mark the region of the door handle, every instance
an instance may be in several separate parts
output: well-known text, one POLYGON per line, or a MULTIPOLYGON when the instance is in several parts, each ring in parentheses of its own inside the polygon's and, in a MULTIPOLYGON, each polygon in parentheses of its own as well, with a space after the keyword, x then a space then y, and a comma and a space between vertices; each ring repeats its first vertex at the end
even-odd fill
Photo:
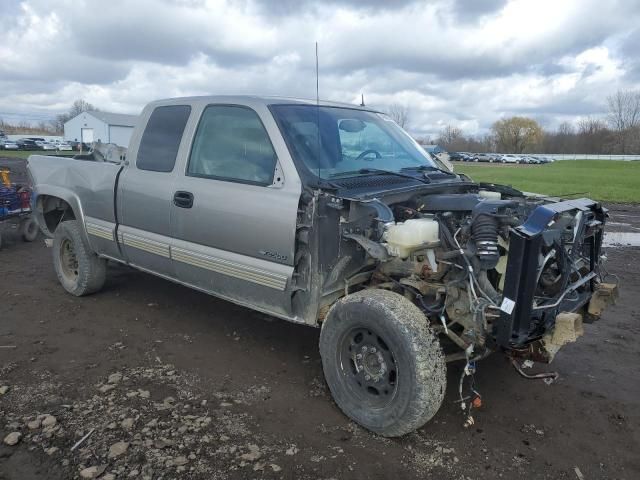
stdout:
POLYGON ((182 191, 178 191, 174 194, 173 201, 174 205, 181 208, 191 208, 193 205, 194 197, 191 192, 182 191))

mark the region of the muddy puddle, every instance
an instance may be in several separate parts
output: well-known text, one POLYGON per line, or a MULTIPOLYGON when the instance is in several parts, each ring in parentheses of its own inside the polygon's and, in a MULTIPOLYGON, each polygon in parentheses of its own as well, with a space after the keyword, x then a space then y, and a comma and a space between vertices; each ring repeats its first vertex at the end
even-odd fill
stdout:
POLYGON ((614 232, 606 231, 603 242, 605 246, 622 248, 623 247, 640 247, 640 232, 614 232))

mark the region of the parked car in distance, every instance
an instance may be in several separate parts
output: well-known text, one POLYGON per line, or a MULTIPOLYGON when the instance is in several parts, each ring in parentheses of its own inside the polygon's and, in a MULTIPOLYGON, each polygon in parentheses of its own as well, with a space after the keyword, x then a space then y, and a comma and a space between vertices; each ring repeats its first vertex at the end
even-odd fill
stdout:
POLYGON ((522 157, 518 155, 512 154, 506 154, 502 157, 505 157, 505 163, 523 163, 522 161, 522 157))
POLYGON ((472 154, 465 152, 450 152, 449 155, 450 156, 450 160, 457 161, 461 161, 465 162, 474 161, 474 157, 472 154))
POLYGON ((476 161, 493 163, 493 162, 497 161, 495 156, 493 155, 495 154, 485 153, 480 153, 476 155, 478 156, 476 161))
POLYGON ((29 138, 24 138, 17 140, 16 144, 18 144, 20 150, 42 150, 42 149, 36 142, 36 141, 29 138))
POLYGON ((502 163, 518 163, 517 159, 513 156, 504 154, 499 156, 499 161, 502 163))
POLYGON ((59 151, 72 151, 73 149, 71 145, 65 142, 59 142, 61 143, 56 143, 56 150, 59 151))
POLYGON ((0 149, 3 150, 19 150, 19 148, 18 144, 14 141, 8 140, 9 139, 5 139, 0 141, 0 149))
POLYGON ((54 143, 45 141, 43 142, 37 142, 35 143, 39 144, 42 149, 42 150, 49 151, 56 151, 58 146, 54 143))

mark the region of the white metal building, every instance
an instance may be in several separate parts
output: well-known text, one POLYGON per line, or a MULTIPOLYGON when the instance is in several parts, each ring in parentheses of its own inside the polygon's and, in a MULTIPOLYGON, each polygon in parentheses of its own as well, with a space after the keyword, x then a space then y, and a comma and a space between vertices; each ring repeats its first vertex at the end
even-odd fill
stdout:
POLYGON ((81 141, 88 144, 95 141, 100 141, 104 143, 112 143, 124 147, 128 147, 129 141, 138 116, 134 115, 121 114, 98 111, 88 111, 82 113, 66 122, 64 125, 64 139, 67 141, 81 141))

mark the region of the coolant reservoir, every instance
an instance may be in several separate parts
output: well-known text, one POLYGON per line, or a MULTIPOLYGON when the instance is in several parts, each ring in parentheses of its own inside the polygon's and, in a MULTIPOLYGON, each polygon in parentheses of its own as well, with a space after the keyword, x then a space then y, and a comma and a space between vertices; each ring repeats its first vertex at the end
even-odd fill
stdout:
POLYGON ((416 219, 411 219, 388 226, 384 236, 387 243, 387 248, 390 254, 398 256, 402 258, 407 258, 413 250, 423 245, 439 241, 439 226, 438 222, 431 218, 420 218, 416 219))
POLYGON ((501 199, 501 193, 487 190, 479 190, 478 194, 479 194, 480 197, 487 199, 501 199))

